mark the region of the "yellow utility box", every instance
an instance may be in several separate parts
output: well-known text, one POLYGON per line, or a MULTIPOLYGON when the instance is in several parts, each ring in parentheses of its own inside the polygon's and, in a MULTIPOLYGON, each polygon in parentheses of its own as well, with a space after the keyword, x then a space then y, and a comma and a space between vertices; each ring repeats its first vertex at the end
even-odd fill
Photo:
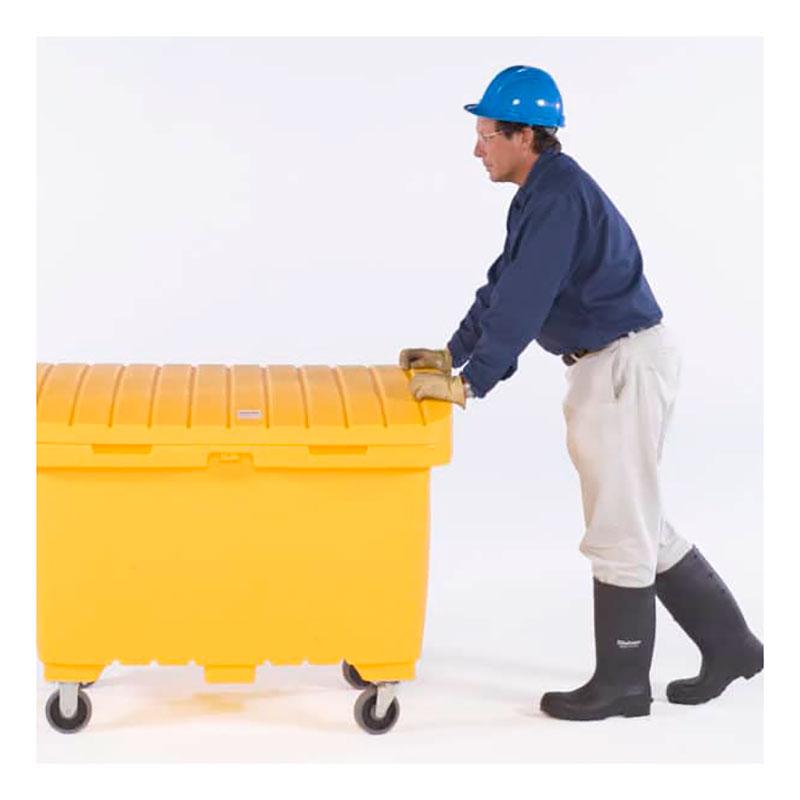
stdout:
POLYGON ((394 725, 399 707, 392 691, 397 681, 413 679, 421 648, 426 600, 429 526, 429 473, 432 466, 450 461, 452 404, 433 400, 416 401, 407 387, 413 373, 394 366, 330 366, 37 364, 37 644, 46 679, 60 683, 47 705, 48 721, 63 733, 82 729, 91 714, 91 703, 79 685, 94 682, 108 664, 202 665, 211 683, 251 682, 259 664, 342 664, 347 680, 366 689, 356 705, 356 720, 369 732, 380 733, 394 725))

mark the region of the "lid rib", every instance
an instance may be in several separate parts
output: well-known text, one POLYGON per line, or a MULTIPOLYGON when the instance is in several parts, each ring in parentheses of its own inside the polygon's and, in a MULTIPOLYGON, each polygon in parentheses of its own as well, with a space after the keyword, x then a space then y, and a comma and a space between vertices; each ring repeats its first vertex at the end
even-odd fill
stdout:
POLYGON ((42 393, 43 392, 48 379, 52 373, 54 365, 49 363, 46 368, 37 392, 37 406, 42 393))
POLYGON ((83 365, 83 368, 77 384, 69 417, 68 425, 73 426, 78 402, 80 397, 80 393, 89 370, 89 365, 83 365))
POLYGON ((350 426, 346 395, 342 377, 339 366, 335 366, 333 370, 335 382, 341 399, 344 423, 345 428, 349 428, 350 426))
POLYGON ((188 405, 188 413, 186 427, 191 428, 192 417, 194 404, 194 392, 196 380, 196 367, 191 365, 190 370, 189 392, 188 405))
POLYGON ((306 382, 305 372, 303 367, 297 367, 296 370, 299 378, 304 414, 306 428, 310 428, 309 421, 308 388, 306 382))
POLYGON ((388 427, 386 408, 386 400, 381 383, 378 379, 374 366, 369 366, 369 372, 370 376, 377 395, 378 395, 383 423, 384 427, 388 427))
POLYGON ((232 402, 231 381, 231 371, 229 367, 225 366, 225 371, 226 403, 226 428, 230 429, 231 425, 231 406, 232 402))
POLYGON ((271 417, 270 408, 271 395, 269 389, 269 368, 266 366, 261 368, 262 378, 261 387, 263 396, 264 414, 264 424, 266 428, 270 428, 270 421, 271 417))
POLYGON ((157 366, 153 376, 153 380, 151 388, 150 401, 147 424, 148 428, 152 428, 152 424, 154 412, 155 400, 157 392, 160 387, 160 384, 162 369, 161 365, 157 366))
POLYGON ((120 385, 126 368, 124 365, 119 365, 112 392, 109 415, 108 426, 109 428, 113 426, 113 422, 114 418, 120 385))

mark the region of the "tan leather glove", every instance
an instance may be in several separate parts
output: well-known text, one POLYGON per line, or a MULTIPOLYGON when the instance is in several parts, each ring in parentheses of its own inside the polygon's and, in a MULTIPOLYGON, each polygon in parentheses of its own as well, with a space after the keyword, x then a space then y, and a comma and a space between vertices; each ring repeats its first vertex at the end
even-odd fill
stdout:
POLYGON ((452 356, 447 348, 439 350, 420 348, 408 348, 401 350, 399 358, 399 366, 405 370, 410 369, 432 368, 437 370, 446 375, 450 375, 452 371, 452 356))
POLYGON ((417 400, 428 398, 444 400, 459 404, 462 408, 466 408, 466 393, 463 381, 460 375, 450 376, 434 372, 416 374, 410 382, 409 389, 417 400))

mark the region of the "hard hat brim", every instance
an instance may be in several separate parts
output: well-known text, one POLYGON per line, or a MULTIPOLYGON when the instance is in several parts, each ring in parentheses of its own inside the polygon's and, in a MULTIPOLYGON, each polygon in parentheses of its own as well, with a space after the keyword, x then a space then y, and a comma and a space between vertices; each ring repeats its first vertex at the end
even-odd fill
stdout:
POLYGON ((472 114, 483 118, 534 126, 562 128, 567 124, 563 118, 559 122, 555 124, 551 121, 539 120, 531 120, 510 113, 505 114, 501 116, 497 116, 486 109, 481 107, 481 103, 472 103, 463 106, 464 110, 472 114))
MULTIPOLYGON (((499 118, 493 116, 484 108, 482 108, 480 103, 472 103, 464 106, 465 110, 473 115, 489 119, 495 119, 499 121, 499 118)), ((506 120, 510 122, 514 120, 506 120)))

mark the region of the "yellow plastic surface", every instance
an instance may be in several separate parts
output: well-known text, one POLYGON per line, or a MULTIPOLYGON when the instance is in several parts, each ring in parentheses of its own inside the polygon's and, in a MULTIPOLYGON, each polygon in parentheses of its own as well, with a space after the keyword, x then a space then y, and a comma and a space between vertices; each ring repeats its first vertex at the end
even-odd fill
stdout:
POLYGON ((38 364, 37 374, 37 641, 47 680, 94 681, 108 664, 201 664, 209 682, 251 682, 259 664, 333 664, 347 659, 367 681, 412 679, 422 643, 427 581, 430 466, 450 461, 452 404, 433 400, 417 402, 407 389, 413 372, 390 366, 239 366, 38 364))

